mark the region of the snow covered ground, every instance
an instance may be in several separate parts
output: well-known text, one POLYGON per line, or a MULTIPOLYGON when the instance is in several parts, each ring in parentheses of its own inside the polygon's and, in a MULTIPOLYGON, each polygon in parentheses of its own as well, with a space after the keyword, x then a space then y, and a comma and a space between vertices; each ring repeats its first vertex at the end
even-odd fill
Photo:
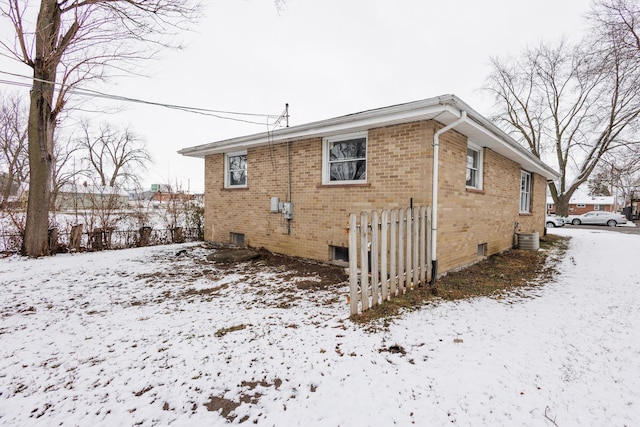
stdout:
POLYGON ((0 424, 13 426, 88 425, 96 426, 131 425, 223 425, 230 422, 274 426, 354 426, 427 425, 636 426, 640 424, 640 272, 637 266, 640 235, 564 227, 549 232, 573 237, 555 281, 513 297, 476 299, 462 302, 439 302, 408 314, 376 333, 350 323, 345 288, 320 290, 309 294, 294 285, 295 279, 274 270, 248 275, 242 269, 220 270, 203 260, 208 251, 194 244, 133 249, 100 253, 70 254, 35 260, 13 257, 0 260, 0 424))

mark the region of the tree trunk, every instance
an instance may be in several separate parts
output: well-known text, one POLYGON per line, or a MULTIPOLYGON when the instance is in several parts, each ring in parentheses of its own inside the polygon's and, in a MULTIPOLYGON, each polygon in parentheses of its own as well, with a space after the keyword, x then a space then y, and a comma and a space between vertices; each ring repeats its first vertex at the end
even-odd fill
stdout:
POLYGON ((28 124, 28 142, 30 177, 26 223, 22 249, 23 255, 37 257, 49 254, 48 235, 49 224, 48 220, 53 164, 53 139, 56 120, 52 107, 57 66, 59 59, 56 47, 60 26, 60 10, 57 0, 42 0, 36 30, 36 57, 33 62, 34 78, 30 96, 30 106, 28 124))
POLYGON ((573 190, 571 193, 567 193, 559 195, 558 194, 558 198, 556 206, 556 214, 563 217, 568 215, 568 205, 571 195, 572 197, 573 192, 573 190))
POLYGON ((5 180, 2 198, 0 201, 0 210, 3 209, 7 206, 9 206, 8 202, 11 195, 13 185, 14 177, 12 166, 10 166, 5 180))
MULTIPOLYGON (((49 224, 48 220, 52 163, 53 133, 53 123, 48 119, 51 115, 51 106, 43 96, 41 90, 34 89, 31 93, 31 104, 28 129, 30 176, 25 232, 22 251, 24 255, 36 257, 49 254, 48 237, 49 224)), ((42 84, 34 83, 34 87, 42 84)))

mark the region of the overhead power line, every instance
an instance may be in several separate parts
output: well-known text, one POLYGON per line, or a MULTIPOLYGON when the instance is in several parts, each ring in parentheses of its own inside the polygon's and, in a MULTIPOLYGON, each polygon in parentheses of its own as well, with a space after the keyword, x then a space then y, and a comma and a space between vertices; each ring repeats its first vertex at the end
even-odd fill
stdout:
MULTIPOLYGON (((242 112, 218 110, 187 106, 151 101, 142 99, 110 94, 98 91, 88 89, 76 88, 67 86, 68 92, 81 96, 97 98, 162 107, 172 109, 219 118, 226 120, 231 120, 260 125, 268 124, 269 119, 275 119, 278 125, 283 115, 276 115, 242 112), (238 116, 245 117, 258 117, 266 119, 266 123, 234 117, 222 116, 224 115, 238 116)), ((65 86, 59 83, 38 79, 31 77, 0 70, 0 74, 27 79, 31 81, 35 80, 55 86, 63 89, 65 86)), ((22 87, 31 87, 30 83, 7 80, 0 79, 0 84, 4 84, 22 87)))

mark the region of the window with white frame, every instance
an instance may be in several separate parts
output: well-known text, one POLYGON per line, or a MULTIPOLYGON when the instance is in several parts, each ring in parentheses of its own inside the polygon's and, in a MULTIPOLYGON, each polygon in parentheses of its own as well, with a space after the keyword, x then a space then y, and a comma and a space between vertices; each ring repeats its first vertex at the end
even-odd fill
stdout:
POLYGON ((331 184, 362 183, 366 182, 367 156, 367 133, 361 133, 323 138, 323 184, 331 184))
POLYGON ((531 174, 525 171, 521 171, 520 196, 520 206, 519 211, 522 213, 531 213, 531 174))
POLYGON ((469 142, 467 147, 466 168, 466 187, 474 189, 482 189, 482 180, 483 152, 481 147, 476 146, 469 142))
POLYGON ((598 211, 598 210, 602 209, 601 208, 599 204, 595 204, 594 206, 594 210, 598 211))
POLYGON ((225 188, 242 188, 247 186, 247 152, 239 152, 237 153, 230 153, 225 155, 225 188))

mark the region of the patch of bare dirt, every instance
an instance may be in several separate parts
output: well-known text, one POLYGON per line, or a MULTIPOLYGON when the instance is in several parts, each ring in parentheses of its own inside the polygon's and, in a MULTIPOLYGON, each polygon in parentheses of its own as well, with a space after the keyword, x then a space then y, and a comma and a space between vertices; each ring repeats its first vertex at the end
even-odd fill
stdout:
POLYGON ((450 272, 437 280, 435 288, 429 286, 417 288, 370 309, 361 314, 352 317, 353 322, 372 325, 372 321, 392 318, 399 315, 405 310, 416 309, 436 300, 456 300, 482 296, 491 296, 501 299, 507 294, 530 297, 530 293, 525 290, 550 282, 557 272, 556 267, 558 259, 566 253, 568 238, 548 234, 540 239, 540 251, 513 249, 493 255, 478 263, 458 271, 450 272))
POLYGON ((348 276, 344 268, 327 264, 282 255, 274 254, 265 250, 260 250, 260 256, 253 261, 253 265, 258 268, 265 267, 272 271, 280 272, 284 279, 295 279, 296 289, 307 290, 326 289, 337 284, 340 284, 348 280, 348 276))
POLYGON ((318 262, 275 254, 263 249, 257 250, 212 246, 205 244, 184 248, 174 254, 168 254, 156 261, 162 266, 161 270, 149 273, 138 273, 133 277, 149 288, 162 287, 171 287, 166 290, 153 292, 156 296, 126 302, 133 306, 158 303, 171 299, 202 300, 209 301, 226 295, 230 290, 239 289, 248 296, 249 304, 254 305, 271 306, 284 309, 292 307, 302 298, 309 298, 319 305, 330 304, 344 296, 337 290, 348 282, 348 276, 344 268, 318 262), (219 285, 214 282, 231 275, 237 275, 232 281, 219 285), (222 257, 212 256, 223 252, 222 257), (211 281, 211 286, 206 286, 206 281, 211 281))
MULTIPOLYGON (((274 387, 278 390, 282 383, 281 379, 276 378, 273 383, 269 383, 264 379, 260 381, 242 381, 241 386, 245 388, 245 392, 240 394, 238 401, 228 399, 223 396, 211 396, 209 401, 203 405, 210 411, 219 412, 229 423, 234 422, 237 417, 235 410, 243 404, 257 404, 262 395, 260 392, 254 392, 254 389, 260 386, 264 388, 274 387)), ((249 420, 249 416, 245 416, 238 421, 238 423, 243 423, 249 420)))

